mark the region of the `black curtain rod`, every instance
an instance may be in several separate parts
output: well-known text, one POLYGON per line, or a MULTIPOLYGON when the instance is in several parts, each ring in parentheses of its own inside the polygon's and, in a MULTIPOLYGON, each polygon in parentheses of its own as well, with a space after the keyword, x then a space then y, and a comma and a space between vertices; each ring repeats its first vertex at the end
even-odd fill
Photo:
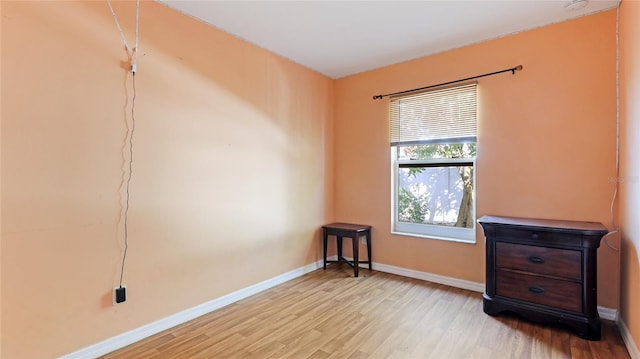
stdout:
POLYGON ((373 98, 374 100, 381 99, 385 97, 403 94, 427 89, 442 86, 456 83, 475 79, 479 78, 498 74, 511 71, 514 76, 516 71, 521 71, 523 68, 522 64, 512 68, 511 68, 484 74, 467 78, 451 81, 434 85, 419 88, 397 92, 388 94, 374 95, 373 98))

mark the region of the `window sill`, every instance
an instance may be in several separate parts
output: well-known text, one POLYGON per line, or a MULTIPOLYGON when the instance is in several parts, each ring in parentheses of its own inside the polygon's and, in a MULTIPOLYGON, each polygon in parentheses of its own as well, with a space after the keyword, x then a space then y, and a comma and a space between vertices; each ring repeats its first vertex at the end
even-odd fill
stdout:
POLYGON ((471 239, 464 238, 444 236, 432 235, 416 233, 404 232, 392 230, 391 234, 395 235, 408 236, 413 237, 430 239, 447 241, 454 242, 472 244, 476 244, 475 235, 471 239))

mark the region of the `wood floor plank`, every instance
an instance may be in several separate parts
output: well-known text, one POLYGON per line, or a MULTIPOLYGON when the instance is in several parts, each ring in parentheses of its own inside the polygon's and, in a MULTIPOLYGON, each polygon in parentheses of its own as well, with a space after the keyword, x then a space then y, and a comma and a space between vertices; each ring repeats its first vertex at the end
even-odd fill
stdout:
POLYGON ((315 352, 310 356, 306 359, 326 359, 330 357, 330 354, 323 350, 318 350, 315 352))
POLYGON ((272 341, 252 351, 246 350, 238 356, 238 358, 245 359, 258 359, 267 358, 278 352, 284 348, 284 345, 276 341, 272 341))
POLYGON ((515 315, 503 314, 493 317, 482 312, 482 296, 478 293, 375 271, 361 270, 359 278, 354 278, 350 266, 333 265, 325 271, 318 270, 180 325, 102 357, 106 359, 223 358, 279 359, 410 358, 450 358, 579 359, 630 358, 614 323, 603 321, 602 341, 584 341, 566 328, 531 323, 515 315))

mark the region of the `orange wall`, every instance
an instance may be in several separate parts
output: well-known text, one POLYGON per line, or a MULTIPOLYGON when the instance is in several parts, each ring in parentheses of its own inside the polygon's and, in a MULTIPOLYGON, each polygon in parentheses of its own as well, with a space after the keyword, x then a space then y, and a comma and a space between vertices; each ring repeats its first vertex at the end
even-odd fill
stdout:
POLYGON ((621 3, 620 10, 620 93, 621 137, 620 142, 621 150, 620 157, 621 161, 620 176, 624 181, 620 186, 620 217, 622 232, 621 274, 621 303, 620 307, 621 317, 628 329, 636 344, 636 348, 640 348, 640 205, 640 104, 638 100, 640 96, 640 2, 626 0, 621 3))
MULTIPOLYGON (((610 178, 615 176, 616 110, 616 75, 615 10, 552 25, 343 78, 336 82, 336 197, 336 220, 373 224, 374 262, 484 283, 484 241, 479 225, 476 231, 477 244, 458 243, 390 234, 390 152, 388 144, 388 100, 372 100, 373 95, 410 89, 494 71, 522 64, 525 69, 516 75, 506 74, 479 79, 479 106, 477 176, 477 216, 487 214, 577 220, 599 221, 610 227, 610 202, 614 187, 610 178)), ((598 297, 600 306, 618 308, 619 253, 602 244, 599 250, 598 297)), ((613 246, 619 246, 619 237, 613 236, 609 239, 613 246)))
MULTIPOLYGON (((127 56, 106 2, 2 2, 2 323, 2 358, 39 358, 60 356, 321 259, 318 228, 333 218, 333 84, 332 80, 153 2, 142 2, 140 17, 140 51, 136 87, 134 157, 129 218, 129 248, 123 283, 128 286, 128 302, 112 306, 112 288, 118 284, 123 247, 124 162, 127 152, 125 140, 131 105, 131 78, 121 64, 127 56)), ((112 2, 131 45, 134 41, 135 2, 112 2)))
MULTIPOLYGON (((334 219, 374 225, 374 261, 479 282, 484 282, 484 246, 479 228, 475 245, 389 235, 389 157, 386 101, 371 101, 371 95, 421 86, 522 64, 525 70, 515 76, 507 74, 480 80, 480 114, 477 171, 477 213, 600 221, 610 226, 609 210, 615 153, 615 11, 610 11, 458 49, 334 81, 152 2, 142 2, 140 15, 141 53, 138 61, 134 166, 131 196, 129 252, 124 282, 128 287, 128 303, 112 307, 112 289, 118 282, 122 250, 125 138, 131 103, 131 81, 121 63, 127 58, 112 18, 104 2, 0 2, 2 14, 2 163, 1 294, 2 346, 0 357, 52 357, 62 355, 320 259, 318 226, 334 219)), ((618 253, 603 245, 599 251, 599 305, 618 309, 618 253)), ((133 2, 114 2, 116 12, 132 44, 134 11, 133 2)), ((638 283, 637 257, 629 280, 638 283)), ((638 338, 638 323, 626 320, 638 338)), ((613 235, 610 243, 619 247, 619 239, 613 235)))

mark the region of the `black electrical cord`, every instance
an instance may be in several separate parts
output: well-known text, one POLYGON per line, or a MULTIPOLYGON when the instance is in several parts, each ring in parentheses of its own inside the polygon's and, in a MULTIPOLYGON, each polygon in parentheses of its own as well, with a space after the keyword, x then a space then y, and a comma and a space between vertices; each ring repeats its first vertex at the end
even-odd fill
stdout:
POLYGON ((124 246, 119 287, 122 288, 123 277, 128 247, 128 218, 130 194, 130 183, 132 178, 133 168, 132 166, 133 162, 133 137, 135 130, 135 106, 136 94, 135 75, 135 71, 132 71, 132 80, 133 94, 131 112, 132 123, 128 141, 129 149, 129 167, 128 176, 126 184, 125 209, 124 212, 124 246))

